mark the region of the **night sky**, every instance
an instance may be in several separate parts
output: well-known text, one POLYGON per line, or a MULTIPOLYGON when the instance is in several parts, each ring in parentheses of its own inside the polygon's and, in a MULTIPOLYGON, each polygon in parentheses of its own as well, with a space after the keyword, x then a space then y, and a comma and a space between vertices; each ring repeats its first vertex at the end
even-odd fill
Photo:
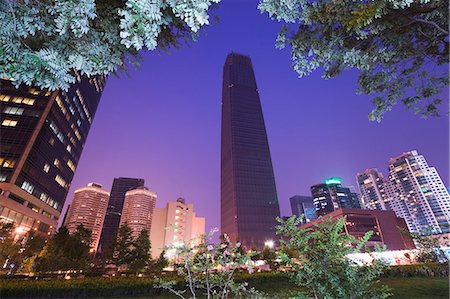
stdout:
POLYGON ((444 117, 423 120, 399 104, 380 123, 368 121, 367 115, 372 109, 369 96, 356 95, 357 72, 347 72, 335 79, 323 80, 320 71, 300 80, 290 66, 290 53, 288 49, 280 50, 275 48, 275 38, 281 25, 256 9, 258 1, 224 0, 215 12, 220 18, 219 23, 210 26, 197 42, 166 54, 147 52, 141 69, 131 72, 131 77, 109 78, 71 187, 66 204, 72 200, 74 190, 93 181, 103 184, 104 189, 110 190, 113 178, 118 176, 144 178, 148 187, 158 193, 157 208, 181 196, 193 204, 197 215, 206 217, 207 229, 220 226, 220 137, 222 66, 228 53, 233 51, 251 56, 260 94, 270 146, 282 216, 291 214, 288 198, 294 195, 310 195, 309 187, 331 176, 342 176, 344 185, 356 185, 355 174, 367 168, 376 167, 387 177, 387 163, 390 158, 414 149, 425 156, 429 164, 436 167, 445 183, 449 187, 449 141, 448 105, 442 107, 444 117))

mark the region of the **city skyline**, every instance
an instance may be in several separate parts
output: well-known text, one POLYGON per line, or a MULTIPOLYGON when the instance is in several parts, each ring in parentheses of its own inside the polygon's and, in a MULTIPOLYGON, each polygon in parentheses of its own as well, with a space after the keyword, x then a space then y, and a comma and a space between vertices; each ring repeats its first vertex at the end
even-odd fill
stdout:
POLYGON ((182 195, 196 205, 200 215, 208 216, 207 228, 219 226, 220 178, 220 121, 221 67, 226 54, 232 50, 250 55, 255 65, 268 134, 282 215, 289 215, 289 197, 298 194, 308 194, 309 187, 327 177, 340 176, 347 185, 356 185, 355 174, 367 168, 376 168, 387 174, 387 161, 398 154, 415 149, 426 156, 429 163, 435 166, 446 184, 448 183, 448 125, 445 109, 442 117, 423 120, 399 105, 389 112, 380 124, 367 121, 367 115, 372 107, 369 96, 355 96, 356 76, 354 72, 348 72, 335 79, 323 80, 318 73, 300 80, 290 68, 289 52, 275 49, 274 45, 278 26, 256 10, 256 3, 243 3, 237 11, 231 1, 220 6, 217 11, 221 22, 208 28, 207 35, 202 35, 198 42, 166 55, 159 56, 155 53, 146 53, 140 72, 131 72, 131 78, 109 78, 100 106, 67 199, 69 203, 74 190, 93 180, 98 181, 109 191, 114 176, 143 177, 150 187, 157 192, 160 200, 158 206, 182 195), (169 82, 177 88, 167 88, 169 82), (235 29, 241 26, 239 33, 235 29))

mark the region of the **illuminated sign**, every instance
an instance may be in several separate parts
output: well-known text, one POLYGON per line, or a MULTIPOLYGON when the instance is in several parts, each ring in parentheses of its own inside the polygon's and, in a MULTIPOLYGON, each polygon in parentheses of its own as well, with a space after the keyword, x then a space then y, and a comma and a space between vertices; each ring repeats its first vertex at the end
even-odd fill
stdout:
POLYGON ((333 177, 331 178, 327 179, 323 182, 327 185, 330 185, 341 184, 341 178, 337 177, 333 177))

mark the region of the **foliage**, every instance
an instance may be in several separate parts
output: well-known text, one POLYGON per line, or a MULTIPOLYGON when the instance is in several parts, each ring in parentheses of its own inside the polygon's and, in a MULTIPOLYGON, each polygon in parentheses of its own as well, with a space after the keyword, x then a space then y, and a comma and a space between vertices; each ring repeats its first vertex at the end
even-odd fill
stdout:
POLYGON ((15 228, 13 223, 9 222, 0 222, 0 267, 4 267, 2 266, 7 263, 8 271, 14 272, 17 268, 20 261, 20 253, 19 251, 21 247, 20 243, 13 238, 13 232, 15 228))
POLYGON ((285 22, 278 36, 276 44, 277 48, 283 48, 288 44, 291 48, 292 66, 301 78, 319 68, 323 69, 323 78, 337 77, 343 70, 355 68, 359 70, 359 88, 357 92, 376 95, 372 101, 375 107, 369 115, 370 120, 381 120, 384 113, 392 109, 399 100, 409 108, 425 117, 439 115, 437 106, 442 100, 438 93, 444 91, 449 83, 448 73, 449 51, 448 29, 449 25, 448 1, 440 0, 390 0, 356 1, 348 0, 336 1, 320 0, 316 1, 298 0, 260 0, 259 8, 261 12, 267 12, 272 19, 285 22))
POLYGON ((129 265, 129 270, 134 273, 141 272, 152 262, 151 255, 150 251, 151 247, 149 234, 147 230, 142 230, 139 235, 133 243, 133 248, 131 249, 131 253, 132 259, 129 265))
POLYGON ((248 288, 246 283, 238 283, 234 281, 233 274, 239 269, 246 267, 251 272, 253 271, 249 265, 250 257, 246 254, 240 252, 240 243, 232 245, 227 235, 225 235, 219 244, 210 244, 211 237, 215 231, 211 231, 208 235, 200 237, 200 240, 193 240, 189 242, 168 247, 167 251, 172 253, 178 257, 179 263, 175 265, 178 274, 184 278, 189 291, 176 289, 174 286, 177 282, 160 280, 154 287, 167 289, 180 298, 197 298, 202 293, 208 298, 218 298, 223 299, 228 298, 232 295, 237 298, 259 298, 263 296, 253 288, 248 288))
POLYGON ((27 1, 5 0, 0 5, 0 19, 2 23, 0 30, 0 78, 11 78, 17 86, 22 83, 52 90, 59 88, 67 90, 70 84, 82 75, 93 76, 114 73, 118 70, 126 71, 127 64, 136 64, 139 60, 138 51, 142 49, 153 50, 158 46, 163 49, 180 46, 182 41, 192 40, 202 26, 209 24, 208 10, 221 0, 111 0, 72 0, 27 1))
POLYGON ((449 269, 448 264, 442 263, 424 263, 422 264, 417 264, 394 266, 389 266, 383 274, 382 277, 391 278, 420 277, 449 277, 449 269))
POLYGON ((275 261, 277 258, 277 253, 272 249, 268 247, 265 247, 261 253, 261 256, 262 260, 266 261, 270 268, 273 270, 276 268, 276 264, 275 261))
POLYGON ((130 264, 133 260, 133 255, 131 250, 133 243, 132 230, 126 222, 119 228, 116 240, 114 244, 113 257, 112 259, 115 265, 119 268, 130 264))
POLYGON ((279 218, 280 225, 277 226, 277 233, 282 235, 281 243, 289 249, 297 251, 299 258, 293 258, 285 253, 281 253, 281 258, 287 266, 292 267, 291 278, 297 285, 306 287, 305 293, 299 294, 297 298, 313 297, 326 299, 339 298, 385 298, 389 296, 387 289, 383 286, 379 288, 372 288, 373 284, 381 274, 384 267, 382 263, 374 260, 371 265, 366 264, 359 266, 345 256, 354 251, 358 252, 370 238, 373 232, 368 232, 361 240, 357 240, 353 237, 343 233, 346 219, 342 217, 336 221, 331 218, 322 218, 322 222, 315 224, 313 228, 299 228, 301 217, 293 216, 285 221, 279 218))
POLYGON ((70 234, 67 228, 63 226, 57 231, 53 237, 49 239, 44 249, 36 259, 34 271, 39 273, 46 272, 72 270, 83 270, 87 269, 91 258, 90 254, 91 236, 91 231, 87 229, 81 224, 80 224, 74 233, 70 234))
POLYGON ((169 261, 166 259, 165 254, 166 254, 165 250, 163 250, 157 260, 151 262, 149 268, 149 272, 156 274, 160 274, 163 270, 165 268, 169 265, 169 261))

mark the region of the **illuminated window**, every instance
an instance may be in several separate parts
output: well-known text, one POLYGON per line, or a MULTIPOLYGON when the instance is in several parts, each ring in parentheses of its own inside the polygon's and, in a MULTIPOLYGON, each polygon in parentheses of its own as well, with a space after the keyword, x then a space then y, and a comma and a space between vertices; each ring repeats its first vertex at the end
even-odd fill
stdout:
POLYGON ((75 170, 75 166, 71 160, 68 160, 67 164, 70 169, 74 172, 75 170))
POLYGON ((17 121, 16 120, 6 119, 4 121, 3 119, 2 125, 4 126, 15 127, 17 125, 17 121))
POLYGON ((46 163, 43 168, 43 169, 47 174, 49 172, 50 166, 50 165, 46 163))
POLYGON ((34 190, 34 186, 30 183, 26 181, 25 180, 22 184, 21 188, 31 194, 32 194, 34 190))
POLYGON ((7 177, 7 175, 5 174, 0 174, 0 182, 2 182, 6 181, 7 177))
POLYGON ((59 168, 60 164, 60 163, 59 159, 55 159, 53 163, 53 164, 59 168))
POLYGON ((72 150, 72 149, 70 145, 67 145, 66 149, 70 154, 72 150))
POLYGON ((15 164, 15 160, 4 159, 2 166, 6 168, 13 168, 15 164))
POLYGON ((4 113, 9 114, 18 115, 22 115, 24 110, 23 108, 13 107, 6 107, 3 111, 4 113))
POLYGON ((56 182, 64 188, 67 188, 67 184, 65 180, 59 175, 56 175, 55 180, 56 182))
POLYGON ((55 139, 54 138, 50 138, 49 140, 49 144, 53 146, 55 143, 55 139))
POLYGON ((10 98, 10 96, 6 95, 0 95, 0 101, 7 102, 9 102, 10 98))

